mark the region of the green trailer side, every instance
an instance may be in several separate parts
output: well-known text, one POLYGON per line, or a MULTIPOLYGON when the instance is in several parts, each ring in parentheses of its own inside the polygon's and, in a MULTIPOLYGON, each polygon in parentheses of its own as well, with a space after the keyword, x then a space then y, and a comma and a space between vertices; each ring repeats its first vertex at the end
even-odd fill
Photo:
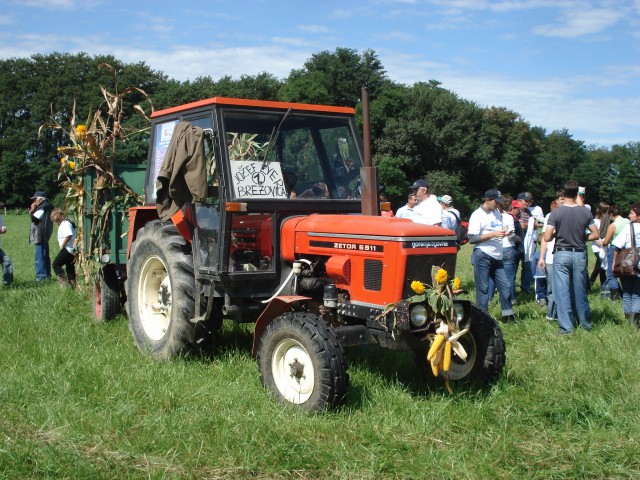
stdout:
MULTIPOLYGON (((109 255, 109 263, 117 265, 122 265, 126 264, 126 259, 127 239, 126 234, 128 230, 128 218, 121 205, 116 205, 111 211, 109 222, 109 233, 104 237, 103 246, 103 252, 109 255)), ((144 196, 146 164, 115 164, 114 171, 116 177, 128 186, 139 195, 144 196)), ((84 185, 87 202, 84 214, 84 218, 85 230, 88 230, 93 218, 93 208, 90 191, 93 185, 95 178, 95 173, 92 169, 91 173, 86 173, 84 185)), ((84 242, 85 251, 89 250, 90 235, 85 235, 84 242)))
MULTIPOLYGON (((109 221, 109 229, 102 240, 103 254, 100 267, 94 280, 93 305, 93 317, 95 322, 102 323, 110 320, 116 316, 121 310, 126 301, 126 296, 124 292, 124 281, 126 277, 126 268, 129 219, 127 213, 122 205, 116 205, 111 209, 109 221), (103 256, 108 254, 108 259, 103 256)), ((114 168, 114 175, 140 196, 144 196, 146 164, 117 164, 114 168)), ((94 217, 91 193, 95 178, 95 172, 85 174, 84 186, 87 202, 84 215, 85 232, 89 230, 94 217)), ((90 235, 84 235, 84 242, 85 251, 89 251, 90 235)))

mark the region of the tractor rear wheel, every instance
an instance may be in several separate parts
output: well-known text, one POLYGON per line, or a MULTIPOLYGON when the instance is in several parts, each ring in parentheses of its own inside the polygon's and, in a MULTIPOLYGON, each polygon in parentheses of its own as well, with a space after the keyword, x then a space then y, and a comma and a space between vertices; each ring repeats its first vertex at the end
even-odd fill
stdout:
POLYGON ((267 327, 261 339, 257 357, 262 384, 281 401, 295 404, 307 411, 318 411, 337 407, 343 400, 347 392, 349 381, 347 370, 347 363, 340 345, 335 335, 327 326, 324 321, 312 314, 300 312, 291 312, 275 318, 267 327))
POLYGON ((126 285, 130 329, 137 347, 142 351, 158 359, 165 360, 189 351, 193 348, 198 336, 195 325, 190 322, 195 312, 195 299, 200 296, 196 292, 193 262, 190 246, 171 223, 164 224, 159 221, 152 221, 139 231, 136 239, 132 244, 128 270, 129 274, 126 285))

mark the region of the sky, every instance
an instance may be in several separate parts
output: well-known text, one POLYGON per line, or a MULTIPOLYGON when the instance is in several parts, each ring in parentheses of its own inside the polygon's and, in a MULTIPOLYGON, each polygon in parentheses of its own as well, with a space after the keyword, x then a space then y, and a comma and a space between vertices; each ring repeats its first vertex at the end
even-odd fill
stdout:
POLYGON ((564 129, 587 146, 606 147, 640 141, 640 0, 268 0, 192 0, 183 2, 162 0, 3 0, 0 12, 0 58, 25 58, 37 53, 66 52, 111 55, 127 63, 145 62, 148 66, 180 81, 206 76, 217 79, 228 74, 234 78, 267 72, 283 80, 315 53, 343 48, 375 51, 391 81, 408 85, 422 81, 437 80, 447 89, 484 107, 499 106, 517 112, 524 120, 547 131, 564 129))

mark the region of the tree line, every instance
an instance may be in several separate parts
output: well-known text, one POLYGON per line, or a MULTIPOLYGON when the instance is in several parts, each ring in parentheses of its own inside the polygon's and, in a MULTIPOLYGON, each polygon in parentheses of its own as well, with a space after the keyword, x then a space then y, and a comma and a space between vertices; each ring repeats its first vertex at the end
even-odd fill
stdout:
MULTIPOLYGON (((379 168, 379 178, 395 208, 405 203, 408 186, 417 178, 428 178, 433 193, 451 195, 464 217, 477 206, 485 190, 496 187, 505 193, 531 192, 546 212, 557 188, 571 177, 587 188, 587 200, 593 206, 602 201, 618 204, 625 211, 631 203, 639 200, 640 182, 640 141, 599 149, 574 138, 566 129, 547 132, 542 126, 532 126, 516 112, 500 106, 482 107, 445 89, 436 79, 405 86, 390 79, 375 52, 339 48, 314 54, 300 68, 292 70, 286 79, 280 79, 266 72, 234 78, 227 75, 215 81, 209 76, 183 81, 175 80, 141 62, 133 64, 123 62, 111 56, 58 53, 0 60, 0 200, 8 206, 25 206, 34 190, 44 190, 51 198, 60 192, 57 176, 59 165, 57 148, 67 143, 64 133, 58 130, 38 129, 53 116, 63 126, 74 113, 78 124, 97 108, 104 108, 100 87, 115 88, 113 75, 97 66, 106 62, 118 71, 118 88, 139 87, 150 97, 155 110, 215 96, 325 104, 355 107, 361 121, 360 100, 361 86, 367 86, 370 93, 370 113, 373 161, 379 168)), ((119 142, 117 162, 141 163, 146 161, 148 135, 142 134, 119 142)), ((133 127, 143 126, 146 120, 134 111, 136 103, 149 113, 152 107, 144 95, 133 93, 127 97, 123 122, 133 127)))

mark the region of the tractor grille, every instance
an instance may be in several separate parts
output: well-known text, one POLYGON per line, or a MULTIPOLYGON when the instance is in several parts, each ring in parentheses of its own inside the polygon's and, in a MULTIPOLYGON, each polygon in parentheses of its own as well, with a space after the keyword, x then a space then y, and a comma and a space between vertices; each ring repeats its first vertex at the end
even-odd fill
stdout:
POLYGON ((415 294, 411 288, 411 281, 418 280, 428 285, 432 285, 431 270, 432 266, 437 266, 445 269, 448 273, 451 280, 455 272, 456 256, 452 254, 448 255, 420 255, 408 256, 405 275, 403 291, 403 298, 407 298, 415 294))
POLYGON ((377 291, 381 291, 382 285, 383 262, 379 260, 364 259, 364 287, 366 290, 377 291))

